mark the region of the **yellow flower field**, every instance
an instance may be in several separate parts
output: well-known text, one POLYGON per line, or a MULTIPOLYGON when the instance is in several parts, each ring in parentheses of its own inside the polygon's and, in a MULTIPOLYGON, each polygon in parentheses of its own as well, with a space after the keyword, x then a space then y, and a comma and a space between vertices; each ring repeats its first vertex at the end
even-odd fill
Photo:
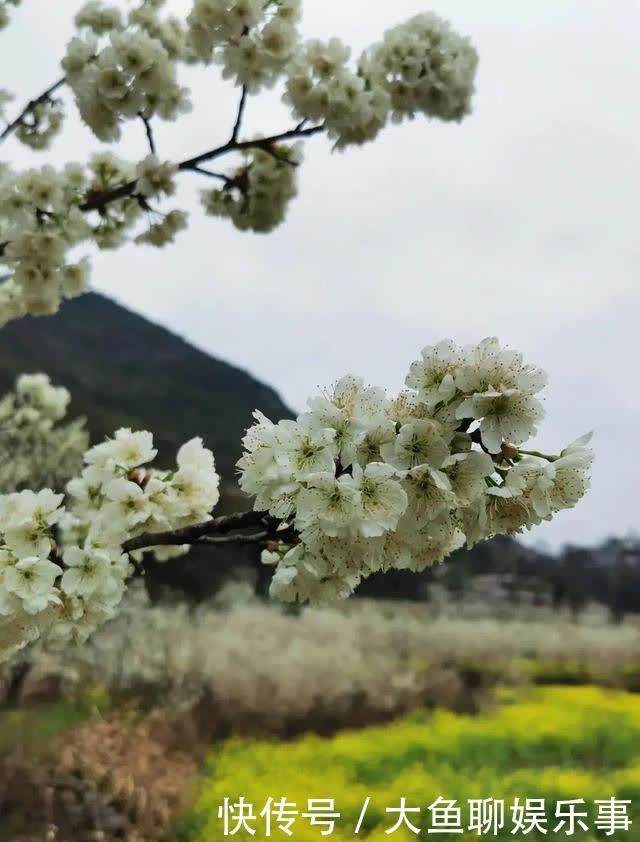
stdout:
POLYGON ((332 834, 320 835, 327 826, 313 826, 308 818, 295 817, 291 837, 278 828, 276 818, 272 819, 271 837, 309 842, 326 838, 341 842, 362 837, 372 842, 390 839, 400 842, 422 838, 441 840, 479 838, 478 830, 470 830, 469 799, 505 800, 504 827, 483 835, 496 839, 606 839, 640 841, 640 696, 590 687, 552 688, 502 692, 494 708, 475 718, 443 711, 417 713, 390 724, 341 733, 329 740, 310 735, 292 742, 232 740, 212 752, 196 806, 182 829, 180 838, 192 842, 213 842, 224 838, 223 822, 217 813, 226 796, 233 805, 242 795, 258 817, 248 825, 256 829, 255 837, 243 829, 228 838, 260 840, 265 837, 265 818, 259 815, 269 798, 292 802, 300 814, 307 811, 308 799, 333 799, 338 813, 332 834), (545 799, 548 834, 536 830, 513 833, 512 805, 518 796, 522 806, 526 798, 545 799), (607 827, 596 828, 599 809, 593 802, 613 798, 632 801, 626 809, 632 825, 607 836, 607 827), (437 824, 428 807, 439 797, 458 802, 463 832, 426 833, 437 824), (567 836, 568 823, 556 833, 556 801, 583 798, 586 804, 575 809, 586 813, 587 832, 576 824, 574 836, 567 836), (422 811, 406 814, 423 831, 418 837, 405 826, 391 834, 384 833, 397 821, 398 813, 386 813, 386 807, 398 807, 404 796, 407 806, 420 807, 422 811), (366 798, 369 803, 357 837, 355 831, 366 798))

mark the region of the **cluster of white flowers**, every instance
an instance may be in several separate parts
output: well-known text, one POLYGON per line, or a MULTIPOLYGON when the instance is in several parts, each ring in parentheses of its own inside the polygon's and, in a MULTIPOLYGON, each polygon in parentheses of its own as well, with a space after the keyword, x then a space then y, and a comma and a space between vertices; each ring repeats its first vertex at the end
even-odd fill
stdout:
MULTIPOLYGON (((109 153, 101 153, 92 157, 87 168, 71 163, 59 172, 49 166, 17 173, 7 168, 0 170, 0 264, 6 265, 11 273, 8 280, 0 285, 0 325, 24 315, 48 315, 56 313, 63 299, 75 297, 86 291, 88 284, 89 264, 87 259, 70 260, 68 252, 84 240, 93 239, 100 248, 115 248, 124 241, 128 229, 139 219, 142 209, 138 197, 125 197, 108 205, 93 221, 80 209, 83 202, 94 193, 115 187, 134 176, 135 168, 109 153)), ((143 184, 150 189, 153 181, 159 191, 169 178, 165 165, 160 164, 154 169, 147 160, 143 184), (166 181, 159 180, 158 172, 162 174, 166 181)))
POLYGON ((223 66, 223 78, 231 78, 253 92, 265 87, 272 87, 298 49, 298 35, 297 26, 300 16, 300 0, 217 0, 195 0, 187 21, 189 43, 198 58, 207 63, 214 61, 223 66))
POLYGON ((135 237, 136 244, 147 244, 157 247, 161 247, 169 243, 174 241, 176 234, 187 227, 187 214, 180 210, 175 209, 162 215, 158 222, 152 222, 144 232, 135 237))
POLYGON ((291 106, 296 117, 324 123, 329 137, 336 139, 336 146, 343 146, 353 143, 361 144, 374 138, 385 125, 391 106, 390 96, 382 85, 373 85, 361 75, 350 70, 347 65, 351 50, 337 38, 332 38, 326 43, 314 40, 307 43, 289 67, 284 101, 291 106))
MULTIPOLYGON (((63 123, 63 100, 53 94, 64 85, 69 85, 82 118, 100 141, 118 141, 124 120, 143 120, 151 154, 137 163, 122 162, 110 153, 94 154, 86 167, 73 163, 58 172, 49 167, 18 173, 0 163, 0 270, 0 313, 0 325, 24 315, 55 314, 63 299, 82 294, 88 287, 88 262, 69 258, 67 253, 85 239, 103 249, 119 247, 127 239, 157 247, 167 244, 188 224, 184 210, 157 207, 175 192, 174 175, 189 169, 222 179, 222 188, 202 191, 202 204, 209 215, 228 218, 238 229, 269 233, 284 220, 289 202, 297 193, 296 165, 301 161, 301 150, 279 143, 323 131, 340 147, 373 140, 390 119, 418 111, 447 120, 460 118, 469 111, 477 58, 472 46, 435 15, 422 15, 390 31, 349 67, 350 49, 338 40, 301 42, 298 31, 301 0, 193 0, 184 20, 160 14, 166 0, 138 0, 128 11, 107 0, 88 0, 74 17, 78 33, 69 41, 62 65, 65 75, 11 120, 3 114, 11 94, 0 89, 0 117, 6 124, 4 132, 36 150, 46 148, 63 123), (177 83, 179 64, 220 63, 223 75, 244 88, 231 139, 211 151, 177 162, 162 161, 155 155, 154 118, 173 120, 189 108, 188 91, 177 83), (284 98, 298 122, 293 129, 251 141, 239 138, 247 95, 273 85, 280 76, 285 80, 284 98), (231 152, 241 152, 245 161, 229 173, 212 173, 198 164, 231 152), (130 231, 142 219, 147 219, 143 230, 130 231)), ((0 0, 0 23, 8 3, 0 0)))
POLYGON ((57 312, 62 300, 82 294, 88 288, 89 264, 87 258, 71 260, 68 253, 83 240, 91 239, 102 249, 112 249, 121 245, 144 211, 159 216, 159 221, 150 220, 147 230, 137 236, 136 242, 161 246, 173 239, 176 233, 186 227, 187 215, 178 209, 163 213, 152 211, 147 200, 173 194, 173 166, 150 155, 137 165, 122 161, 109 152, 93 155, 86 168, 71 163, 59 172, 48 166, 15 174, 7 168, 0 172, 0 263, 8 267, 11 275, 0 286, 0 325, 26 314, 47 315, 57 312), (80 206, 95 194, 114 188, 136 179, 136 193, 112 202, 92 216, 82 211, 80 206))
POLYGON ((335 138, 337 147, 374 140, 392 113, 395 120, 419 112, 445 120, 459 120, 469 112, 477 63, 477 53, 468 40, 455 33, 447 23, 433 14, 422 14, 386 32, 383 41, 370 47, 359 59, 356 72, 347 66, 351 50, 335 37, 326 42, 310 41, 299 52, 288 68, 285 99, 299 118, 323 122, 330 137, 335 138))
POLYGON ((114 6, 108 5, 100 0, 89 0, 77 13, 75 19, 75 23, 78 28, 85 28, 97 36, 107 35, 113 31, 119 31, 123 29, 124 23, 121 11, 118 7, 114 6))
POLYGON ((31 489, 0 496, 0 653, 4 656, 44 634, 61 641, 85 639, 95 628, 114 615, 133 569, 129 557, 121 548, 126 540, 142 532, 172 529, 208 520, 219 497, 219 482, 212 453, 203 446, 200 439, 192 439, 179 449, 175 471, 161 471, 147 466, 157 456, 151 433, 121 429, 109 440, 86 451, 84 471, 67 484, 67 506, 63 508, 63 495, 46 488, 35 494, 31 489))
POLYGON ((159 9, 165 5, 165 0, 144 0, 137 6, 130 10, 125 17, 119 7, 97 0, 88 0, 75 17, 75 23, 78 28, 89 32, 98 37, 136 27, 160 42, 167 52, 171 59, 186 58, 186 30, 177 18, 171 16, 161 20, 158 15, 159 9))
POLYGON ((417 112, 444 120, 460 120, 469 113, 478 61, 478 55, 468 39, 457 34, 446 21, 431 13, 423 13, 385 32, 382 42, 371 47, 360 60, 359 71, 372 86, 381 85, 390 95, 394 119, 398 120, 407 115, 412 116, 417 112))
MULTIPOLYGON (((543 371, 525 363, 521 355, 489 337, 478 345, 461 347, 448 340, 426 348, 408 372, 405 389, 394 399, 350 374, 338 382, 331 393, 310 399, 308 410, 296 419, 273 423, 258 412, 243 441, 245 453, 239 462, 241 488, 254 498, 254 509, 267 530, 254 536, 264 547, 263 562, 276 565, 270 593, 278 599, 320 602, 348 597, 360 581, 372 573, 393 568, 421 571, 461 547, 498 534, 515 534, 575 505, 588 489, 592 453, 587 435, 554 456, 523 448, 544 413, 536 396, 547 381, 543 371)), ((184 552, 182 527, 208 523, 220 494, 213 454, 194 438, 179 449, 175 471, 162 471, 150 466, 157 454, 151 433, 121 429, 110 439, 86 451, 83 471, 66 484, 66 500, 50 488, 18 491, 0 496, 0 652, 4 656, 43 634, 56 640, 82 640, 116 612, 135 563, 150 549, 161 561, 184 552), (169 546, 154 546, 157 533, 171 531, 169 546), (145 534, 134 552, 127 540, 145 534)), ((69 393, 54 389, 45 376, 20 377, 10 406, 27 416, 36 408, 47 427, 64 417, 69 393)))
POLYGON ((68 165, 61 173, 48 166, 15 174, 8 169, 0 173, 0 261, 12 270, 11 279, 0 286, 0 324, 25 314, 43 315, 55 313, 63 297, 74 297, 85 290, 88 266, 85 261, 71 263, 66 260, 68 250, 90 235, 91 229, 78 206, 83 198, 86 181, 83 168, 76 165, 68 165))
POLYGON ((9 7, 16 7, 21 4, 21 0, 0 0, 0 30, 4 28, 8 25, 10 19, 9 16, 9 7))
POLYGON ((0 399, 0 493, 6 493, 25 488, 38 489, 48 486, 59 490, 69 478, 77 473, 82 463, 82 457, 88 446, 88 436, 84 427, 84 419, 78 419, 69 423, 61 423, 66 415, 70 397, 69 393, 64 387, 54 387, 46 374, 23 374, 17 378, 13 390, 0 399))
POLYGON ((120 120, 137 118, 141 115, 148 119, 154 116, 171 121, 191 108, 185 90, 178 85, 174 63, 162 43, 142 28, 128 28, 124 31, 111 31, 108 44, 101 49, 94 36, 76 37, 71 40, 62 63, 68 83, 73 91, 80 115, 98 138, 104 141, 114 141, 120 139, 120 120))
POLYGON ((302 158, 300 146, 286 147, 282 145, 268 151, 257 149, 248 150, 245 155, 247 162, 229 177, 221 189, 206 190, 201 192, 201 200, 206 213, 210 215, 228 217, 239 230, 250 230, 266 233, 277 227, 284 218, 289 201, 297 194, 296 169, 302 158))
POLYGON ((142 0, 141 4, 128 11, 128 26, 136 26, 161 43, 172 60, 183 59, 187 61, 195 60, 188 47, 186 27, 178 18, 171 16, 161 19, 158 14, 159 9, 165 4, 165 0, 142 0))
POLYGON ((585 437, 556 456, 546 456, 520 448, 533 435, 544 412, 535 396, 545 384, 545 373, 523 362, 521 354, 503 347, 492 337, 476 346, 459 347, 449 340, 426 348, 405 379, 409 388, 391 401, 381 389, 368 386, 351 375, 339 380, 332 393, 309 400, 309 410, 296 420, 274 424, 258 413, 244 440, 245 453, 239 463, 242 489, 255 497, 255 510, 265 510, 295 530, 265 552, 263 561, 277 565, 270 592, 282 600, 322 600, 348 597, 360 580, 375 571, 393 568, 421 571, 465 544, 471 545, 495 534, 514 534, 550 518, 558 510, 574 506, 587 489, 592 454, 585 437))
POLYGON ((60 101, 52 98, 46 98, 33 107, 28 115, 22 119, 15 131, 16 137, 25 145, 33 149, 37 150, 46 149, 52 138, 60 131, 64 117, 64 112, 60 101))
POLYGON ((136 167, 135 176, 137 180, 136 193, 147 198, 157 197, 161 195, 172 195, 175 191, 175 184, 173 178, 176 167, 169 162, 160 162, 155 154, 151 154, 141 161, 136 167))

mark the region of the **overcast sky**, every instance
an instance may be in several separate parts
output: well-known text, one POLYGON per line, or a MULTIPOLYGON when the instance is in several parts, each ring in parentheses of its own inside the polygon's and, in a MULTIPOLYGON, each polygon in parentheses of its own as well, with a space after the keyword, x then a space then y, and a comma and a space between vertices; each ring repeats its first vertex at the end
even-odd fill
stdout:
MULTIPOLYGON (((597 455, 592 494, 577 508, 534 530, 530 540, 554 544, 592 541, 638 528, 638 459, 635 438, 639 425, 640 241, 637 224, 640 177, 638 40, 640 5, 630 0, 484 0, 348 0, 306 0, 303 27, 307 36, 340 36, 360 51, 391 25, 428 8, 448 18, 480 51, 480 63, 473 115, 458 126, 420 120, 387 130, 367 147, 334 154, 323 137, 310 140, 299 175, 300 191, 282 228, 267 237, 238 232, 226 221, 203 217, 196 199, 201 177, 184 173, 176 205, 192 211, 190 230, 162 251, 132 246, 94 258, 93 286, 216 355, 241 366, 274 386, 294 409, 302 408, 308 395, 350 370, 395 391, 421 348, 444 337, 471 343, 494 333, 550 372, 546 419, 537 443, 551 452, 593 428, 597 455)), ((10 28, 1 34, 0 83, 26 99, 55 79, 78 0, 24 0, 10 28)), ((216 68, 184 74, 193 91, 195 112, 179 124, 162 124, 155 129, 160 156, 178 160, 227 140, 239 92, 218 80, 216 68)), ((248 101, 246 131, 270 132, 291 127, 276 90, 248 101)), ((99 145, 73 115, 55 148, 36 159, 56 163, 83 158, 99 145)), ((119 151, 133 160, 147 153, 141 126, 131 123, 119 151)), ((33 159, 11 141, 1 152, 21 165, 33 159)), ((187 9, 188 0, 173 0, 174 9, 187 9)))

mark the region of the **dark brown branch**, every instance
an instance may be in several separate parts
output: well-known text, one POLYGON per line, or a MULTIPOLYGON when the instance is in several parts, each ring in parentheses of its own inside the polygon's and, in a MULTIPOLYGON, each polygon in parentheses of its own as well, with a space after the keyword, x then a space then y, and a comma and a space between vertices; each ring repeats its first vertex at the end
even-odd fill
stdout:
MULTIPOLYGON (((323 124, 306 128, 296 127, 290 130, 264 138, 245 141, 231 140, 221 146, 182 161, 177 166, 178 171, 193 171, 198 172, 201 164, 222 156, 230 152, 241 151, 249 149, 260 149, 271 151, 274 144, 301 137, 310 137, 324 130, 323 124)), ((137 181, 135 179, 111 189, 94 193, 81 205, 80 209, 86 212, 101 209, 114 201, 132 196, 135 191, 137 181)))
POLYGON ((229 183, 234 180, 226 175, 222 173, 215 172, 199 166, 196 166, 191 169, 191 171, 207 176, 211 178, 215 178, 224 181, 225 183, 229 183))
POLYGON ((239 142, 229 142, 217 148, 181 162, 178 166, 178 170, 187 170, 232 151, 241 151, 254 148, 267 150, 275 144, 299 137, 309 137, 324 130, 324 124, 303 129, 295 128, 269 137, 239 142))
POLYGON ((247 89, 246 85, 242 85, 242 92, 236 119, 231 136, 231 142, 236 142, 237 140, 241 125, 247 98, 247 89))
POLYGON ((23 122, 26 117, 40 104, 50 99, 55 92, 66 83, 66 77, 61 77, 41 94, 37 97, 31 100, 26 104, 21 112, 13 121, 8 124, 0 134, 0 143, 12 134, 23 122))
POLYGON ((156 149, 155 142, 151 125, 150 120, 141 113, 139 115, 143 123, 149 147, 151 154, 156 155, 156 149))
MULTIPOLYGON (((269 536, 274 536, 279 522, 273 520, 264 512, 250 511, 219 516, 203 523, 158 533, 145 533, 130 539, 123 544, 123 552, 130 552, 155 546, 170 546, 199 543, 211 543, 202 539, 213 536, 228 538, 227 543, 237 542, 237 537, 229 534, 235 531, 259 526, 264 534, 260 540, 264 540, 269 536)), ((243 534, 242 538, 248 537, 243 534)))

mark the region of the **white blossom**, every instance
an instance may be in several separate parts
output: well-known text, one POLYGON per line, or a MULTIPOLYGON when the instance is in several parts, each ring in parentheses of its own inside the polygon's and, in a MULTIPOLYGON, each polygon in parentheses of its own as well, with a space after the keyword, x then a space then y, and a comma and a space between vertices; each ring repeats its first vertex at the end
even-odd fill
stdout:
POLYGON ((155 154, 150 154, 136 166, 137 192, 148 198, 164 195, 172 195, 175 191, 175 185, 173 178, 176 167, 170 162, 160 162, 155 154))
POLYGON ((295 420, 274 424, 258 412, 243 441, 244 454, 239 462, 241 488, 255 497, 253 507, 287 523, 287 538, 270 544, 262 559, 275 567, 271 594, 280 600, 324 601, 347 597, 362 579, 379 570, 400 569, 419 571, 442 560, 466 543, 470 546, 495 534, 515 534, 575 504, 586 491, 592 454, 586 436, 553 457, 519 448, 542 413, 536 395, 547 380, 543 372, 523 362, 520 353, 502 348, 493 338, 463 348, 448 340, 424 349, 421 361, 413 364, 406 382, 410 388, 394 399, 352 374, 340 379, 332 390, 308 400, 309 409, 295 420), (492 387, 494 380, 510 400, 501 408, 492 387), (524 404, 528 412, 526 423, 518 427, 518 413, 524 404))
POLYGON ((338 147, 354 144, 360 144, 374 139, 385 124, 391 107, 391 97, 382 85, 373 83, 346 66, 351 52, 338 38, 332 38, 327 42, 309 41, 290 64, 284 101, 292 107, 296 117, 321 123, 325 126, 329 136, 335 139, 338 147))
POLYGON ((201 201, 207 215, 228 217, 239 230, 251 230, 262 233, 270 232, 283 221, 289 201, 297 195, 296 166, 300 163, 302 154, 299 147, 281 145, 274 148, 271 153, 258 148, 249 150, 245 153, 246 163, 227 178, 222 188, 201 191, 201 201))
POLYGON ((381 452, 385 461, 400 469, 408 469, 427 464, 434 468, 441 468, 449 454, 449 450, 440 424, 434 420, 425 419, 408 422, 402 426, 394 442, 382 446, 381 452))
POLYGON ((111 559, 107 553, 92 548, 86 549, 79 547, 71 547, 65 551, 63 558, 66 568, 62 576, 60 587, 65 594, 86 597, 91 595, 106 584, 110 576, 112 565, 111 559))
POLYGON ((147 119, 156 116, 162 119, 173 119, 190 108, 186 92, 177 84, 175 67, 164 45, 144 29, 129 28, 123 31, 111 30, 108 44, 101 48, 92 37, 83 39, 75 38, 71 41, 62 64, 81 116, 96 136, 102 141, 113 141, 120 138, 122 121, 144 115, 147 119))
POLYGON ((338 479, 327 471, 309 475, 298 495, 296 524, 301 530, 317 524, 324 535, 335 537, 340 534, 340 530, 348 528, 357 518, 361 500, 361 494, 346 475, 338 479))
POLYGON ((477 54, 470 42, 453 31, 449 24, 434 14, 424 13, 388 30, 380 43, 372 46, 360 60, 359 73, 371 83, 382 86, 390 97, 394 119, 399 120, 406 116, 412 117, 417 111, 444 120, 460 120, 469 112, 478 60, 477 54))
POLYGON ((153 435, 146 431, 138 431, 134 432, 128 428, 121 428, 115 432, 114 437, 90 449, 85 456, 85 461, 90 465, 94 465, 100 468, 116 465, 122 468, 131 469, 152 461, 158 453, 153 444, 153 435))
POLYGON ((35 614, 42 611, 58 599, 54 583, 63 570, 57 565, 41 557, 25 557, 5 571, 3 579, 4 588, 22 601, 23 609, 29 614, 35 614))
POLYGON ((461 402, 457 409, 456 415, 458 419, 481 419, 480 429, 483 443, 491 453, 499 453, 503 442, 522 444, 537 432, 537 424, 545 415, 540 401, 518 389, 510 388, 498 388, 475 394, 461 402))
POLYGON ((429 407, 433 408, 441 402, 447 403, 453 399, 457 391, 455 376, 464 358, 462 349, 450 340, 445 340, 435 345, 425 347, 422 352, 422 360, 412 363, 405 384, 418 392, 418 399, 429 407))
POLYGON ((260 0, 195 0, 187 20, 188 30, 188 42, 200 60, 207 63, 214 61, 222 66, 223 78, 231 78, 251 91, 273 86, 299 48, 297 26, 300 15, 300 0, 279 0, 275 2, 264 2, 260 0))
POLYGON ((120 10, 114 6, 108 5, 100 0, 88 0, 77 13, 75 17, 75 23, 77 27, 85 27, 90 30, 97 36, 109 33, 114 30, 121 30, 124 24, 120 10))
POLYGON ((353 464, 353 483, 360 496, 361 510, 358 527, 361 534, 365 537, 375 537, 394 529, 407 507, 407 494, 398 480, 395 471, 391 466, 378 462, 371 462, 363 469, 357 464, 353 464))

